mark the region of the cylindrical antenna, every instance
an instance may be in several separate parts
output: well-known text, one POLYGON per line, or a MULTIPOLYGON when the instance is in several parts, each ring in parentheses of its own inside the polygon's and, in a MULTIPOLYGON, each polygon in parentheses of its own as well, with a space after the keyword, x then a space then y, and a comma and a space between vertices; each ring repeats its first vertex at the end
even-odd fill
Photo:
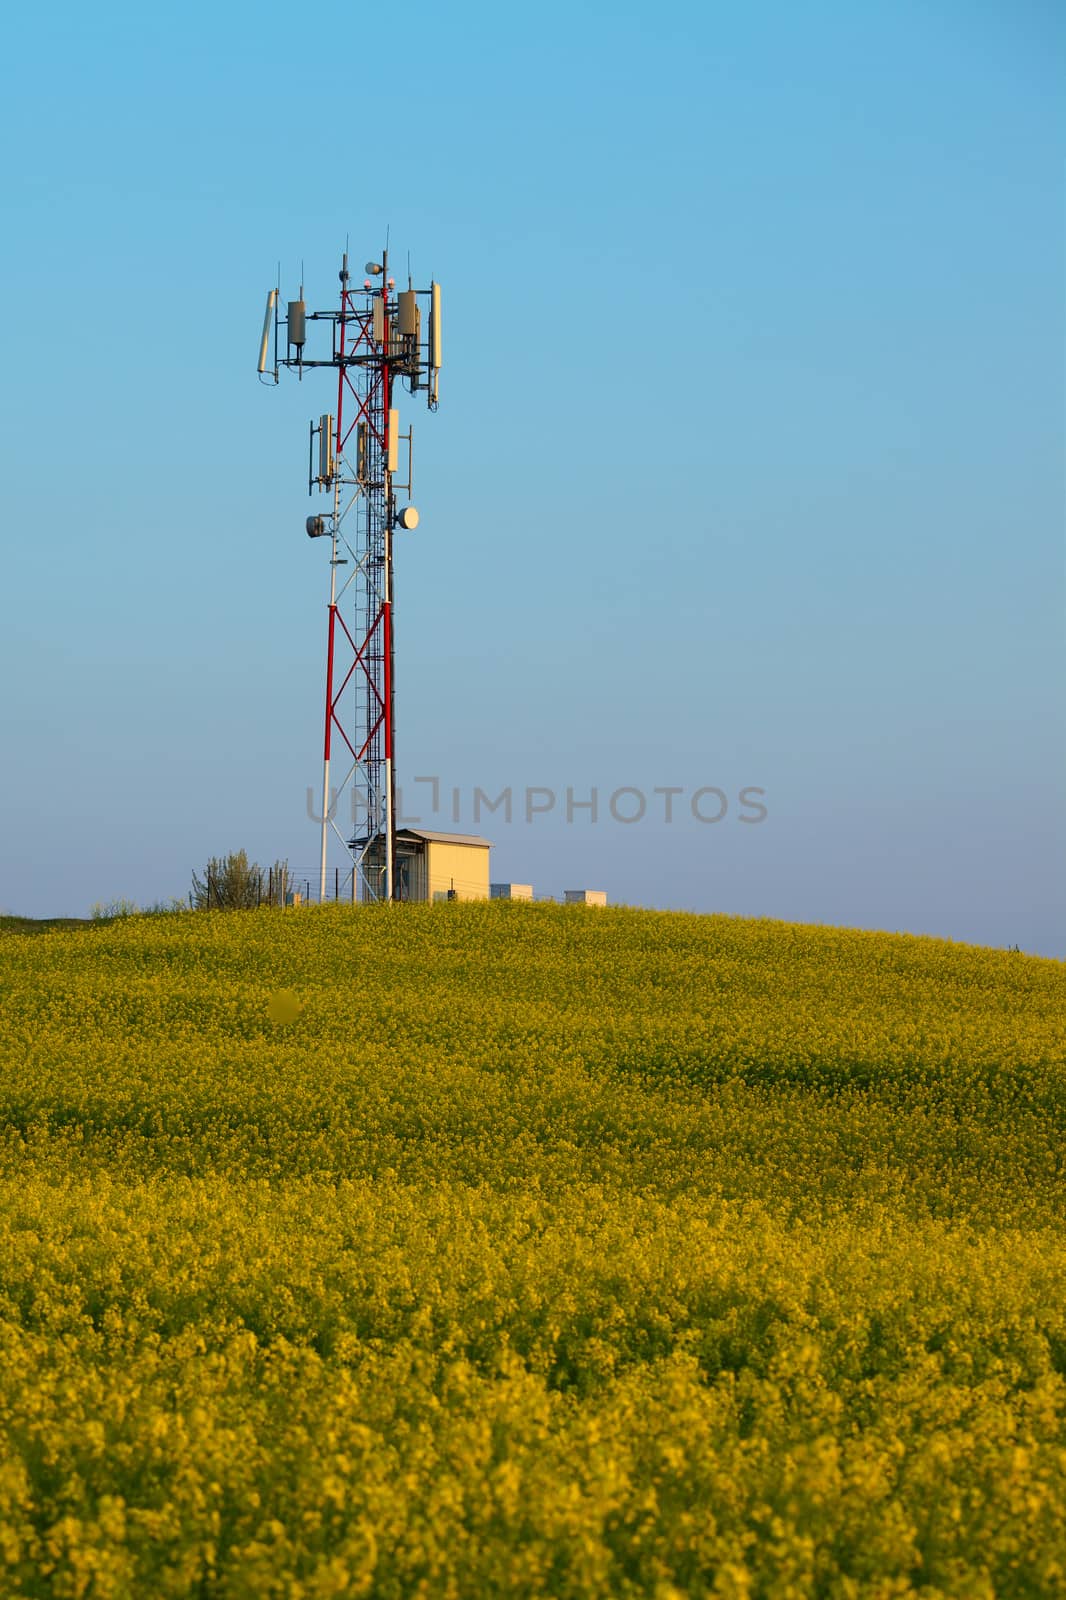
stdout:
POLYGON ((278 292, 276 288, 268 292, 263 326, 258 365, 258 373, 263 374, 266 370, 271 326, 275 310, 278 292))
POLYGON ((301 285, 301 296, 298 300, 288 303, 287 314, 287 334, 288 344, 302 350, 306 340, 306 305, 302 295, 301 285))

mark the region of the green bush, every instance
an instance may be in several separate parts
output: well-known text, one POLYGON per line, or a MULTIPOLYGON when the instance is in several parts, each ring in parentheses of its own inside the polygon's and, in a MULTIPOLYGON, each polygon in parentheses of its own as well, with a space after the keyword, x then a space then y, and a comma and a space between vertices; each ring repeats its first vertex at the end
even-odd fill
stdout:
POLYGON ((266 871, 255 862, 250 862, 243 849, 223 857, 214 857, 209 860, 201 877, 193 873, 190 903, 193 909, 252 909, 264 903, 283 906, 292 885, 286 862, 277 861, 266 871))

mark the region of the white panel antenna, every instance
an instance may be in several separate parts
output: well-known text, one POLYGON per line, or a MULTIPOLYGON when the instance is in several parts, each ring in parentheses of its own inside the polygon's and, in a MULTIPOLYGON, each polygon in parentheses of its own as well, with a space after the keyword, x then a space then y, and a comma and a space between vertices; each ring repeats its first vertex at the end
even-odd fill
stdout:
POLYGON ((436 372, 441 368, 441 289, 439 283, 433 282, 431 288, 430 332, 429 338, 430 346, 429 359, 431 368, 436 372))
POLYGON ((275 315, 278 293, 275 287, 268 294, 262 333, 258 365, 258 373, 263 374, 267 369, 267 361, 271 328, 275 315))
POLYGON ((334 461, 333 450, 333 415, 325 414, 320 418, 319 433, 319 482, 326 486, 332 481, 334 461))

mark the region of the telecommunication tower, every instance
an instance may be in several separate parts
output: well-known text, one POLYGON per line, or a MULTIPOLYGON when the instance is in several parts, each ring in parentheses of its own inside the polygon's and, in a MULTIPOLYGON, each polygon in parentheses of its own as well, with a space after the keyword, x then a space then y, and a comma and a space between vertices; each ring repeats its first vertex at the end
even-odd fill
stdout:
POLYGON ((361 900, 397 899, 396 847, 394 533, 417 528, 419 517, 414 505, 398 506, 397 492, 411 493, 414 429, 402 434, 396 400, 403 386, 413 395, 424 393, 430 411, 438 409, 441 356, 441 292, 434 280, 426 290, 396 290, 385 250, 380 261, 368 261, 361 288, 351 286, 347 251, 341 264, 339 307, 308 312, 303 289, 281 315, 280 284, 268 293, 257 367, 261 381, 278 382, 281 367, 298 372, 327 367, 337 373, 336 409, 309 424, 308 492, 328 495, 327 509, 306 519, 308 537, 328 539, 331 553, 326 675, 320 897, 326 898, 328 840, 331 829, 352 861, 353 885, 361 900), (351 839, 336 825, 343 799, 349 800, 356 827, 351 839), (335 734, 344 775, 331 794, 331 761, 335 734))

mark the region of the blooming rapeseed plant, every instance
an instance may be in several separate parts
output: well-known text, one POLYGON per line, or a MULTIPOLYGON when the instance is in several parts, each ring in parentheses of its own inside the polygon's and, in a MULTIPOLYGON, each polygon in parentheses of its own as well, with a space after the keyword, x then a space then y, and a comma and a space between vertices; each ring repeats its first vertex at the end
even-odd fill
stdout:
POLYGON ((1066 971, 1061 964, 937 941, 736 919, 495 903, 131 918, 33 937, 0 931, 0 1596, 281 1598, 718 1597, 969 1600, 1066 1593, 1066 1195, 1066 971))

